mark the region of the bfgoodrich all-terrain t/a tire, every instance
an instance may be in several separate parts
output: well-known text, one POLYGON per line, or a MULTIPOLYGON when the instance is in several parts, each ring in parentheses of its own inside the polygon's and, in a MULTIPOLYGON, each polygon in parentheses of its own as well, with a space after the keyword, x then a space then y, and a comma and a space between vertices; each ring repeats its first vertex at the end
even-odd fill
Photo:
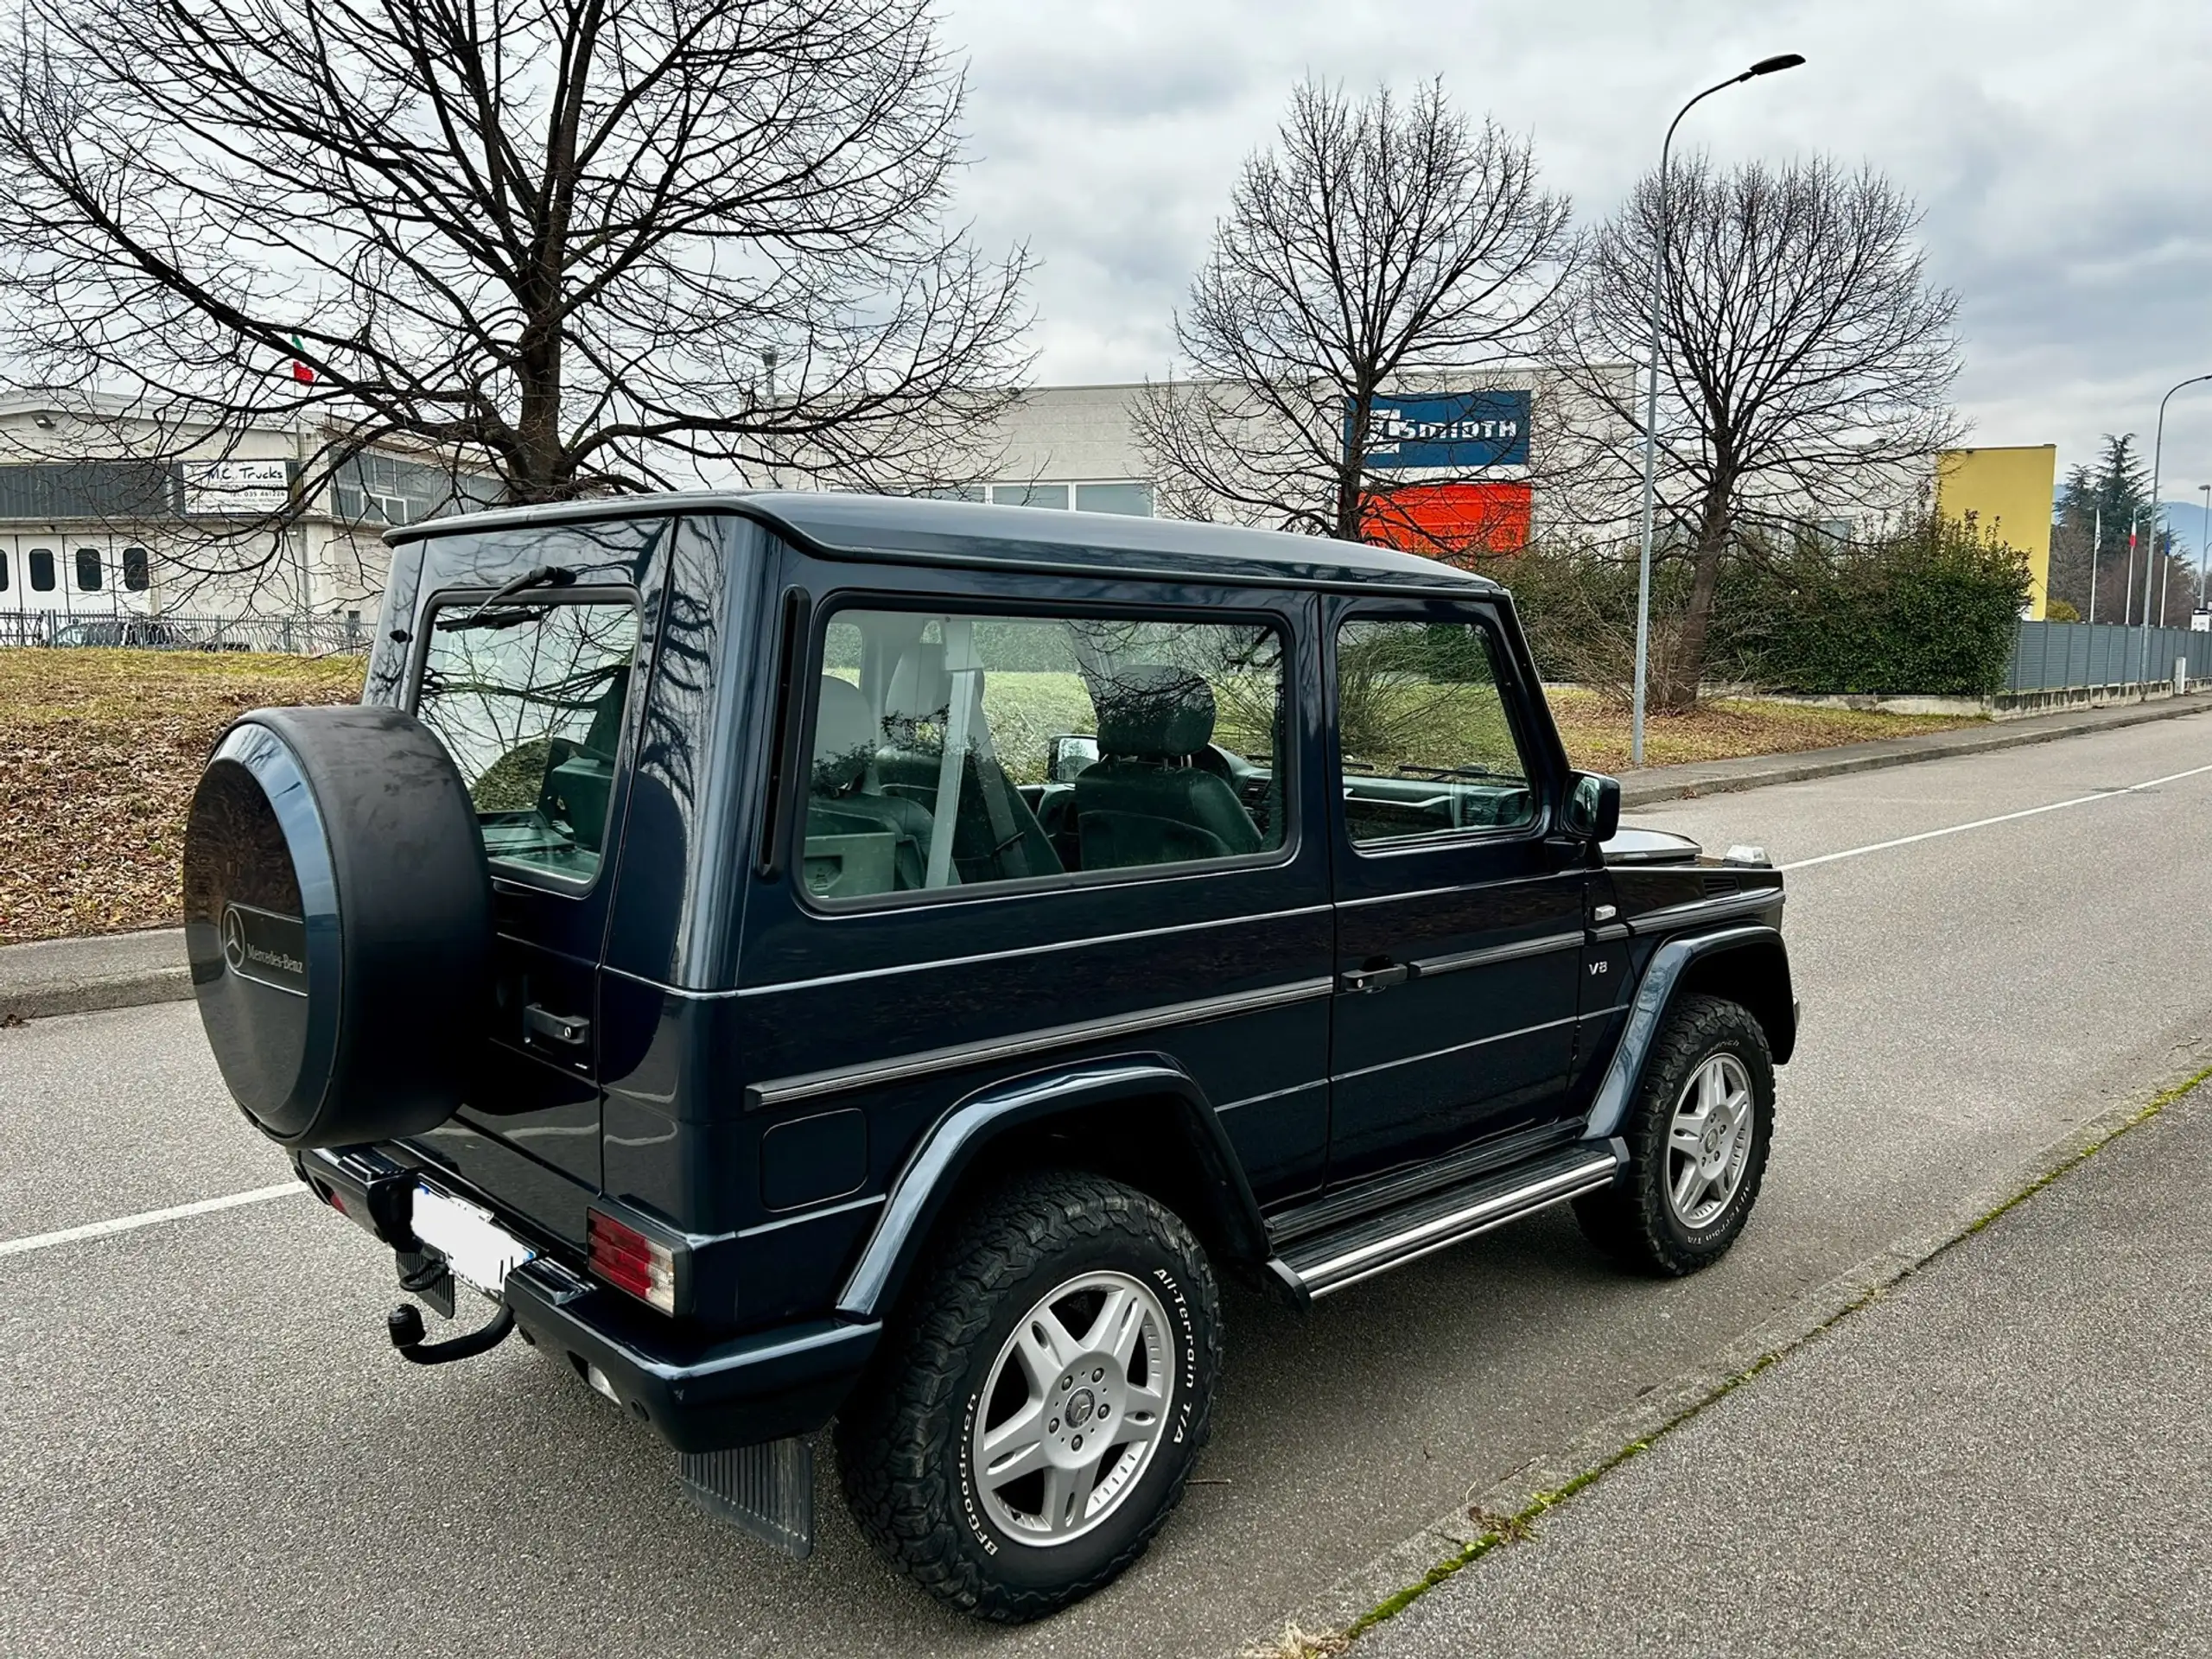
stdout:
POLYGON ((1724 1255, 1741 1231, 1758 1198, 1772 1135, 1775 1094, 1771 1057, 1762 1027, 1742 1004, 1712 996, 1688 995, 1674 1004, 1648 1058, 1637 1096, 1621 1133, 1630 1149, 1630 1163, 1615 1185, 1575 1201, 1576 1215, 1586 1236, 1628 1266, 1657 1275, 1677 1276, 1697 1271, 1724 1255))
POLYGON ((1045 1616, 1103 1586, 1138 1558, 1178 1500, 1207 1433, 1219 1351, 1217 1289, 1198 1243, 1178 1217, 1146 1194, 1096 1175, 1065 1172, 1019 1177, 957 1225, 902 1303, 867 1378, 839 1421, 836 1440, 845 1496, 877 1552, 949 1605, 988 1618, 1013 1623, 1045 1616))

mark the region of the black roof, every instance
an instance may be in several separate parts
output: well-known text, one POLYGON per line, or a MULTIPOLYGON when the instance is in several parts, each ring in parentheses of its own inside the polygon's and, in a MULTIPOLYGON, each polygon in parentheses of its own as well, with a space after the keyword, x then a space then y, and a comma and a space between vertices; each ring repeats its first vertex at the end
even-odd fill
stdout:
POLYGON ((432 536, 680 512, 715 512, 752 518, 814 551, 831 556, 880 556, 972 568, 980 564, 1062 573, 1303 586, 1422 588, 1459 594, 1497 590, 1489 580, 1431 559, 1383 548, 1306 536, 1172 519, 830 492, 683 492, 464 514, 393 531, 385 538, 393 545, 432 536))

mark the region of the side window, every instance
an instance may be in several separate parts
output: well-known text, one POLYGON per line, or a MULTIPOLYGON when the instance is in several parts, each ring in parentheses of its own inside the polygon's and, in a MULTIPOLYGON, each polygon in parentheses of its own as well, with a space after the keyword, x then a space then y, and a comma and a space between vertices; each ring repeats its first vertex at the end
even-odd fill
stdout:
POLYGON ((103 581, 102 556, 99 550, 89 548, 79 548, 74 556, 76 585, 80 591, 92 592, 100 591, 103 581))
POLYGON ((801 883, 815 898, 837 899, 1065 874, 1266 855, 1286 843, 1285 798, 1278 769, 1286 715, 1282 635, 1268 623, 1112 617, 1043 618, 844 609, 826 626, 816 723, 808 760, 801 883))
POLYGON ((5 550, 0 550, 0 592, 6 591, 10 584, 9 555, 5 550))
POLYGON ((1526 759, 1519 747, 1499 686, 1497 651, 1492 635, 1479 624, 1371 618, 1350 620, 1340 627, 1336 639, 1338 730, 1348 832, 1355 844, 1368 845, 1453 832, 1521 829, 1533 823, 1537 813, 1526 759))
POLYGON ((443 741, 469 791, 491 861, 587 881, 597 873, 604 849, 614 775, 639 634, 639 614, 627 600, 502 606, 487 609, 464 600, 441 607, 431 622, 415 714, 443 741))
POLYGON ((131 545, 123 549, 122 560, 125 588, 133 591, 145 591, 150 584, 149 552, 143 546, 131 545))
POLYGON ((54 590, 55 584, 54 555, 50 549, 35 548, 29 550, 27 556, 30 586, 35 591, 46 592, 54 590))

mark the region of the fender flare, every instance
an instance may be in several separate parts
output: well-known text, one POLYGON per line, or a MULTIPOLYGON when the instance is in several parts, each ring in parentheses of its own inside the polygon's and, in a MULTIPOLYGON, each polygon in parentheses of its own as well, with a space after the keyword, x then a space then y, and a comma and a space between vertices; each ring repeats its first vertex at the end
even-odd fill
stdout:
POLYGON ((1657 948, 1642 978, 1611 1061, 1594 1096, 1584 1129, 1584 1139, 1604 1140, 1616 1135, 1629 1110, 1649 1052, 1685 973, 1694 962, 1719 954, 1769 944, 1782 948, 1780 930, 1767 925, 1732 926, 1706 934, 1668 939, 1657 948))
POLYGON ((1168 1101, 1215 1198, 1213 1216, 1236 1258, 1262 1262, 1268 1253, 1265 1225, 1245 1173, 1210 1101, 1190 1075, 1164 1054, 1114 1056, 993 1084, 960 1101, 927 1131, 895 1179, 868 1243, 839 1294, 837 1315, 849 1321, 880 1319, 894 1304, 952 1190, 989 1145, 1008 1130, 1121 1101, 1150 1097, 1168 1101))

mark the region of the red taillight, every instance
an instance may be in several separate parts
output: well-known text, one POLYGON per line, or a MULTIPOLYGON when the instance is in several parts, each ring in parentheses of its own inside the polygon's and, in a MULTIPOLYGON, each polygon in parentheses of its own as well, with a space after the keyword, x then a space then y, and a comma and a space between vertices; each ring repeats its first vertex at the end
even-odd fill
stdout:
POLYGON ((674 1314, 677 1303, 676 1263, 671 1250, 633 1229, 595 1210, 588 1214, 589 1268, 597 1276, 663 1312, 674 1314))

